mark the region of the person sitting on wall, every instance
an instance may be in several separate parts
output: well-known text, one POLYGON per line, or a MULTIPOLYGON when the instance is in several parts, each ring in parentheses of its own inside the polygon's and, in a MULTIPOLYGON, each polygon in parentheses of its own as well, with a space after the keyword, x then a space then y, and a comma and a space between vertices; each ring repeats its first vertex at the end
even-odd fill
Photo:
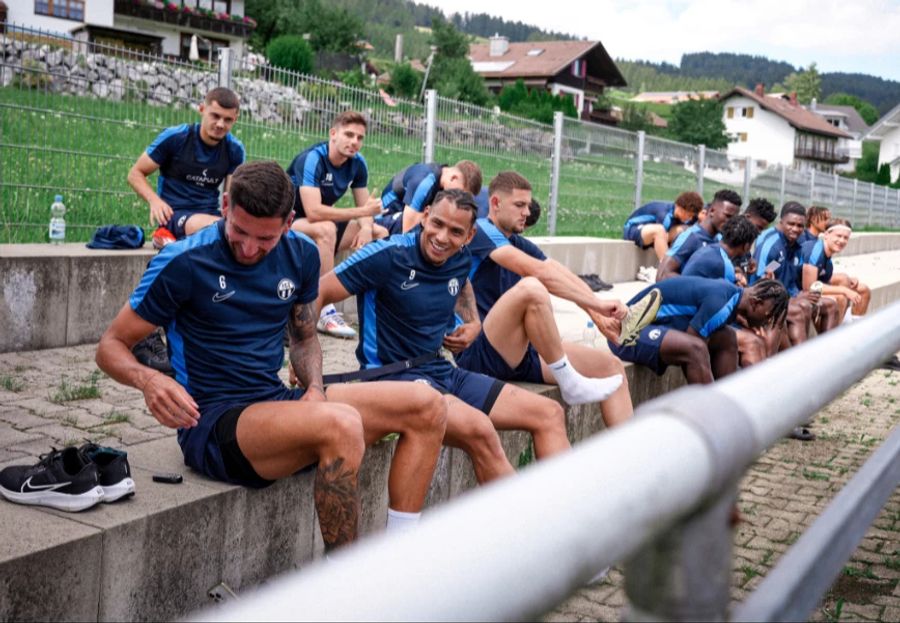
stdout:
POLYGON ((807 242, 801 246, 802 270, 802 289, 809 292, 817 282, 821 283, 821 295, 835 298, 839 308, 839 317, 847 321, 858 320, 867 313, 871 298, 870 288, 855 278, 843 273, 834 273, 832 258, 843 251, 849 242, 852 231, 850 222, 845 219, 832 219, 825 227, 822 237, 807 242))
POLYGON ((697 216, 704 204, 702 197, 697 192, 683 192, 672 202, 652 201, 634 210, 626 221, 623 228, 623 239, 632 241, 640 248, 645 249, 653 247, 659 262, 662 260, 671 245, 677 237, 686 227, 696 222, 697 216))

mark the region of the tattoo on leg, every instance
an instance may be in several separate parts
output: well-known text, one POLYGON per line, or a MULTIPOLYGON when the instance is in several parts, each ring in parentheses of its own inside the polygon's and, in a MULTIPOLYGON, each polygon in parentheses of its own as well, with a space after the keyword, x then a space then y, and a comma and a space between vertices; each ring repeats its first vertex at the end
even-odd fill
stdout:
POLYGON ((338 459, 327 465, 320 464, 317 470, 314 493, 315 503, 326 552, 355 540, 357 535, 359 510, 358 477, 357 472, 343 467, 343 459, 338 459))

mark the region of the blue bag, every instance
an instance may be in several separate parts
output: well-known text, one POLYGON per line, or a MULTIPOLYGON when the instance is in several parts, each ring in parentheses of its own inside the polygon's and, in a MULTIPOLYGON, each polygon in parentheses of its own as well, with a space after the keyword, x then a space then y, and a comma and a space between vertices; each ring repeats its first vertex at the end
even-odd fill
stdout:
POLYGON ((91 240, 87 243, 87 247, 93 249, 137 249, 143 247, 145 238, 143 230, 139 227, 131 225, 106 225, 96 229, 91 240))

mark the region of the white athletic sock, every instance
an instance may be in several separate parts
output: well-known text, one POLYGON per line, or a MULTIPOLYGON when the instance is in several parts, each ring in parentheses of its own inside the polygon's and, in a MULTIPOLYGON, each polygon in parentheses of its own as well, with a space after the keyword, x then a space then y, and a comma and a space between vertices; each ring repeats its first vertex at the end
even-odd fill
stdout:
POLYGON ((575 405, 603 401, 618 389, 622 382, 622 375, 617 374, 606 378, 588 378, 583 376, 572 366, 566 355, 556 362, 550 363, 548 367, 559 385, 563 400, 570 405, 575 405))
POLYGON ((387 515, 387 519, 386 532, 406 532, 412 530, 418 525, 422 513, 408 512, 403 512, 388 508, 387 515))
POLYGON ((850 309, 849 305, 842 320, 842 323, 847 323, 851 322, 855 319, 852 314, 851 307, 850 309))
POLYGON ((323 317, 329 314, 337 313, 337 311, 333 304, 328 304, 323 307, 320 313, 320 317, 323 317))
POLYGON ((852 315, 851 313, 851 318, 853 322, 857 322, 863 319, 864 317, 865 316, 857 315, 852 315))

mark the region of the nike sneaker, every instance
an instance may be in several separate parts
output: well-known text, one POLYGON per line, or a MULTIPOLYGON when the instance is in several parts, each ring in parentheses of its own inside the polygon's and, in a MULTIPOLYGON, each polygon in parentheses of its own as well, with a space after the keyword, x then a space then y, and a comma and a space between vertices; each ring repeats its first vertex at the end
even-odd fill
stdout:
POLYGON ((627 316, 621 321, 621 330, 618 343, 622 346, 632 346, 636 341, 641 331, 655 319, 662 302, 662 294, 657 288, 653 288, 643 297, 629 306, 627 316))
POLYGON ((355 338, 357 335, 356 331, 346 323, 340 312, 334 311, 334 312, 323 314, 317 322, 317 328, 319 332, 335 337, 347 339, 355 338))
POLYGON ((95 464, 85 461, 77 449, 72 446, 61 451, 54 449, 49 453, 41 456, 39 462, 35 465, 10 466, 0 471, 0 495, 15 503, 44 506, 64 511, 75 512, 87 509, 99 503, 103 497, 103 490, 99 484, 98 469, 95 464))
POLYGON ((166 245, 176 241, 174 234, 170 230, 160 225, 153 234, 152 237, 152 245, 156 250, 160 250, 166 245))
POLYGON ((99 483, 103 491, 103 502, 107 503, 135 495, 135 485, 131 475, 126 452, 112 448, 102 446, 89 442, 79 447, 79 452, 84 461, 96 465, 98 470, 99 483))

